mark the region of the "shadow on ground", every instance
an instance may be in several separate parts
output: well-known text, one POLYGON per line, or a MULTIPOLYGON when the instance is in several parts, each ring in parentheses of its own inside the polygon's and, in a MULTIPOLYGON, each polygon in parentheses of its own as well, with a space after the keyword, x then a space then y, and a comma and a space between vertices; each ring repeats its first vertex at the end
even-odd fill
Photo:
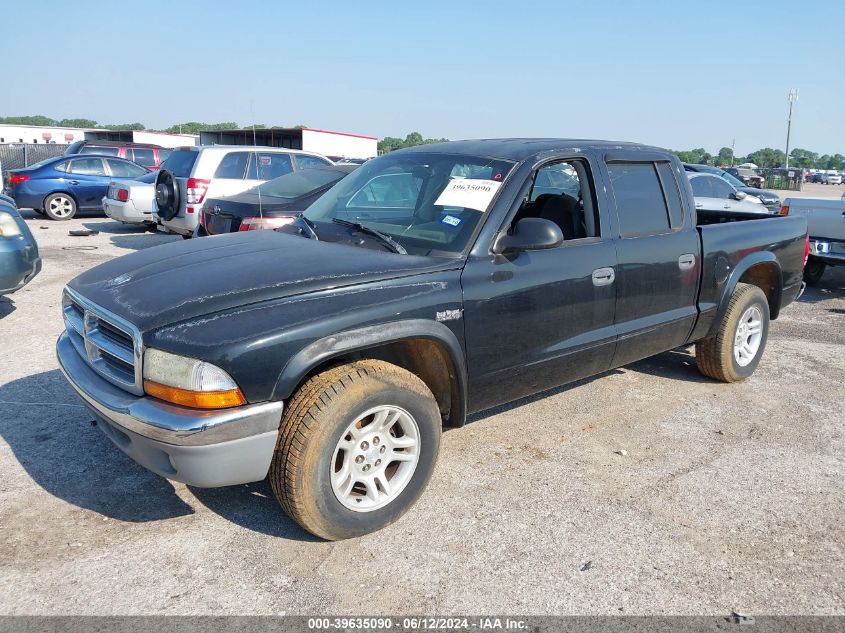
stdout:
POLYGON ((807 303, 815 303, 841 297, 845 297, 845 266, 834 267, 828 266, 819 282, 813 286, 808 286, 799 301, 807 303))
POLYGON ((194 510, 176 495, 172 484, 138 465, 120 451, 92 422, 92 417, 67 384, 58 369, 12 381, 0 387, 0 434, 29 476, 47 492, 69 503, 118 520, 133 522, 155 521, 192 514, 194 510))
POLYGON ((108 234, 113 245, 117 247, 132 250, 141 250, 173 241, 183 239, 179 236, 168 234, 150 232, 146 226, 138 224, 126 224, 108 219, 100 221, 90 221, 83 224, 85 228, 108 234))
POLYGON ((4 296, 0 296, 0 319, 4 318, 14 312, 16 308, 14 301, 10 297, 4 296))

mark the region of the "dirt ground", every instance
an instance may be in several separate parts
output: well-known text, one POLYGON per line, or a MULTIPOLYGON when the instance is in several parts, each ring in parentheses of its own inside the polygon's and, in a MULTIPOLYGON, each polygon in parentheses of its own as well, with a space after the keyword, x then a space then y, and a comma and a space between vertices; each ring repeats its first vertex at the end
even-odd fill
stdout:
POLYGON ((95 426, 58 371, 53 344, 61 330, 60 295, 63 284, 83 270, 116 256, 179 238, 148 233, 94 216, 57 224, 24 211, 41 247, 45 269, 28 287, 0 302, 0 613, 7 614, 572 614, 844 614, 845 476, 845 269, 832 270, 774 323, 765 355, 756 374, 745 383, 726 386, 698 375, 690 352, 675 351, 474 417, 466 427, 445 432, 438 468, 422 500, 397 524, 367 537, 332 544, 315 540, 284 516, 266 482, 215 490, 194 489, 158 478, 124 456, 95 426), (102 231, 94 237, 69 237, 68 229, 84 226, 102 231))

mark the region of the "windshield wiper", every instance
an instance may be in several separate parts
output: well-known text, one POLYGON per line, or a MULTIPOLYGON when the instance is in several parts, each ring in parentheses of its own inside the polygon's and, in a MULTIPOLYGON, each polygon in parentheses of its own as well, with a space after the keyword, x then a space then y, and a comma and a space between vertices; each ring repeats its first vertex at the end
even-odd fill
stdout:
POLYGON ((316 232, 314 223, 303 215, 305 213, 300 213, 295 216, 293 224, 297 225, 301 230, 309 239, 313 239, 319 241, 319 238, 316 232))
POLYGON ((366 226, 360 223, 350 221, 339 218, 332 218, 332 222, 335 223, 353 228, 360 232, 368 234, 378 238, 384 243, 391 247, 393 251, 399 254, 406 255, 407 253, 406 249, 388 235, 379 231, 366 226))

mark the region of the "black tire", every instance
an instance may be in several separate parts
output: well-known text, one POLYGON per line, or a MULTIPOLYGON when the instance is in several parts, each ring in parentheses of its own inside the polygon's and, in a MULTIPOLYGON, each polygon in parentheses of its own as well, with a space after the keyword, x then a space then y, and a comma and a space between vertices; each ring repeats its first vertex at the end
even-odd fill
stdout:
POLYGON ((158 216, 164 220, 169 221, 178 214, 181 202, 178 183, 172 173, 166 170, 160 170, 157 175, 154 183, 155 191, 155 198, 158 216))
MULTIPOLYGON (((739 382, 751 376, 755 370, 763 354, 767 341, 770 317, 767 297, 759 287, 743 283, 738 283, 730 299, 727 309, 722 318, 715 336, 696 342, 696 361, 699 371, 706 376, 725 382, 739 382), (746 364, 740 364, 735 355, 737 337, 742 337, 739 331, 740 321, 754 306, 758 309, 761 317, 761 338, 752 359, 746 364)), ((751 337, 744 337, 746 341, 751 337)))
POLYGON ((812 258, 810 258, 805 266, 803 274, 803 279, 808 286, 814 286, 821 280, 826 268, 825 262, 812 258))
MULTIPOLYGON (((281 424, 279 439, 269 473, 271 486, 279 502, 290 517, 312 534, 328 540, 337 540, 359 536, 381 529, 400 518, 421 495, 430 478, 438 455, 442 422, 437 404, 430 390, 417 376, 395 365, 380 360, 361 360, 336 367, 314 376, 304 383, 289 402, 281 424), (418 455, 415 468, 411 470, 404 487, 387 504, 368 511, 355 511, 344 505, 333 488, 332 475, 338 469, 338 444, 342 438, 350 438, 348 431, 351 424, 360 424, 359 430, 366 433, 369 419, 360 417, 373 408, 383 406, 398 407, 411 416, 418 428, 418 455)), ((352 460, 352 454, 345 454, 344 459, 352 460)))
POLYGON ((42 209, 34 209, 35 212, 40 215, 45 216, 46 214, 44 210, 42 209))
POLYGON ((60 192, 49 195, 45 198, 43 210, 46 216, 51 220, 60 221, 68 220, 74 217, 77 211, 77 204, 73 197, 66 193, 60 192))

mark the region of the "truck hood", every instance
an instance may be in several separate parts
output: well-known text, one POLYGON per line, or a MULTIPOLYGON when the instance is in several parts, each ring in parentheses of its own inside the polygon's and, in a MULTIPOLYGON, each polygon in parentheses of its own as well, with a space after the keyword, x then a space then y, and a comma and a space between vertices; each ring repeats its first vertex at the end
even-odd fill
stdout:
POLYGON ((151 248, 115 259, 88 270, 67 284, 82 296, 132 323, 144 331, 249 304, 312 292, 460 267, 461 259, 404 255, 334 242, 325 242, 268 230, 181 241, 151 248))

